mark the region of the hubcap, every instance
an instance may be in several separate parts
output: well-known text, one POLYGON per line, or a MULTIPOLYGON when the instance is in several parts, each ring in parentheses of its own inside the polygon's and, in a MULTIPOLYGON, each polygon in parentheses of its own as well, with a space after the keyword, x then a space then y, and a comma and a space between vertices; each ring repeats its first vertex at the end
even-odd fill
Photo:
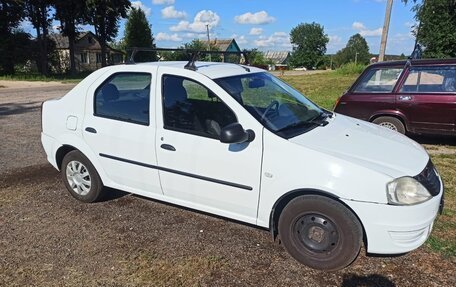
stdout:
POLYGON ((294 226, 294 231, 295 235, 301 244, 303 244, 305 248, 317 253, 329 253, 336 247, 339 240, 339 235, 334 223, 327 218, 321 215, 315 214, 309 214, 301 217, 297 220, 294 226))
POLYGON ((66 174, 67 180, 72 190, 78 194, 83 196, 88 194, 90 190, 91 186, 91 178, 89 173, 87 169, 81 162, 77 161, 70 161, 67 165, 66 170, 66 174))
POLYGON ((383 122, 378 124, 381 126, 395 131, 398 131, 397 127, 393 124, 388 122, 383 122))

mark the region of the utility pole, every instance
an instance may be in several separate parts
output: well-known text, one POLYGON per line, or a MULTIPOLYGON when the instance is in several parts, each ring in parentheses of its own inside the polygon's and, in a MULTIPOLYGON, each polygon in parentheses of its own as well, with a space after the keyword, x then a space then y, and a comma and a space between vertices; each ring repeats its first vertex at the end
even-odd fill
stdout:
POLYGON ((355 55, 355 65, 357 65, 357 61, 359 52, 356 52, 355 55))
POLYGON ((384 61, 385 54, 387 41, 389 27, 393 0, 388 0, 386 10, 385 19, 382 34, 380 50, 378 62, 384 61))
MULTIPOLYGON (((207 31, 208 47, 208 51, 211 51, 210 42, 210 37, 209 28, 209 24, 206 24, 207 31)), ((211 55, 209 52, 209 60, 211 63, 211 55)))

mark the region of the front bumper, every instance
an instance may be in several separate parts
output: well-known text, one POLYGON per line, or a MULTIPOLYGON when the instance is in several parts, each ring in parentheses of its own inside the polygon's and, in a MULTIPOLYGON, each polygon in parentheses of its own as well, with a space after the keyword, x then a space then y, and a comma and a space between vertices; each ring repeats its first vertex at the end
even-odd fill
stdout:
POLYGON ((399 254, 409 252, 421 246, 427 239, 431 233, 433 225, 442 203, 442 199, 444 191, 441 183, 441 190, 439 194, 426 202, 420 204, 409 206, 397 206, 385 204, 379 204, 347 200, 343 200, 357 215, 361 221, 365 231, 367 242, 367 252, 378 254, 399 254))

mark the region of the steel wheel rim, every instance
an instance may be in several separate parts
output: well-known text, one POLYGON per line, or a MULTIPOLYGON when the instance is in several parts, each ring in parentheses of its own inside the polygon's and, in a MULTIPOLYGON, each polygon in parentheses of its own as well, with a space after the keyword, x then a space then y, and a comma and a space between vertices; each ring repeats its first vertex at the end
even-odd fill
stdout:
POLYGON ((91 177, 89 172, 85 165, 78 161, 74 160, 69 162, 66 167, 66 175, 68 183, 70 187, 75 193, 79 195, 84 196, 88 194, 91 188, 91 177))
POLYGON ((378 124, 381 126, 387 128, 394 131, 398 131, 397 127, 393 124, 388 122, 383 122, 378 124))
POLYGON ((319 214, 307 214, 297 219, 294 225, 293 230, 295 237, 301 245, 311 252, 321 254, 330 254, 337 246, 339 242, 340 236, 335 224, 330 220, 324 216, 319 214))

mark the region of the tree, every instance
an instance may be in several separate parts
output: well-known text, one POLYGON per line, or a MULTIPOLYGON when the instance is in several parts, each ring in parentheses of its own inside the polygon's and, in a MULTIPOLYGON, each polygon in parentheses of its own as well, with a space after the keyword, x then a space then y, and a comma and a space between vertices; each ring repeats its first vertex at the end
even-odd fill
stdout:
MULTIPOLYGON (((191 54, 181 51, 175 51, 171 52, 160 53, 162 58, 168 61, 187 61, 191 59, 191 54)), ((208 50, 207 42, 202 41, 198 39, 194 39, 190 42, 186 43, 183 45, 178 47, 177 49, 193 51, 204 51, 208 50)), ((211 54, 210 60, 213 62, 221 62, 222 58, 221 54, 211 54)), ((201 53, 198 58, 199 61, 209 61, 209 54, 201 53)), ((212 42, 209 50, 214 51, 220 51, 212 42)))
POLYGON ((347 43, 346 47, 337 52, 334 59, 338 67, 339 66, 351 62, 355 62, 362 64, 368 64, 370 59, 369 47, 365 39, 358 33, 350 37, 347 43))
POLYGON ((247 56, 250 64, 254 66, 267 66, 268 64, 272 64, 272 62, 266 58, 265 59, 264 53, 255 48, 256 49, 248 50, 244 50, 244 52, 247 52, 247 56))
MULTIPOLYGON (((139 8, 131 8, 125 28, 125 34, 123 42, 126 48, 139 47, 144 47, 155 48, 154 40, 150 25, 147 20, 144 12, 139 8)), ((140 52, 135 56, 135 61, 139 62, 156 61, 157 57, 156 53, 146 52, 140 52)))
MULTIPOLYGON (((414 28, 413 32, 417 39, 417 42, 424 47, 423 56, 429 58, 451 58, 456 56, 456 0, 448 0, 444 1, 438 0, 428 0, 420 2, 420 1, 413 0, 414 5, 413 5, 412 9, 415 13, 415 19, 419 22, 418 27, 412 27, 414 28)), ((402 0, 406 4, 411 1, 402 0)))
POLYGON ((52 0, 25 0, 25 13, 26 17, 31 23, 35 29, 37 34, 36 39, 37 44, 39 52, 38 51, 37 63, 38 71, 45 75, 49 74, 48 73, 48 63, 49 57, 48 46, 48 33, 50 24, 52 20, 49 14, 52 0))
POLYGON ((75 52, 75 41, 78 34, 77 25, 82 24, 84 20, 86 11, 86 4, 85 0, 55 0, 54 9, 55 7, 55 18, 60 20, 61 26, 61 31, 64 36, 68 37, 69 45, 70 69, 70 74, 74 75, 76 73, 75 52))
POLYGON ((94 26, 95 32, 99 40, 101 48, 101 64, 103 67, 107 65, 107 42, 112 40, 117 36, 119 25, 118 23, 121 18, 126 18, 131 4, 129 0, 87 0, 87 22, 94 26))
POLYGON ((293 46, 293 51, 290 60, 291 66, 303 66, 310 69, 317 66, 321 60, 326 51, 326 46, 329 41, 328 36, 324 32, 324 27, 314 22, 310 23, 300 24, 292 29, 290 33, 290 39, 293 46))
POLYGON ((12 0, 2 0, 0 3, 0 38, 1 36, 0 45, 0 73, 13 74, 14 70, 16 51, 18 47, 14 43, 24 36, 23 32, 16 30, 20 22, 25 16, 22 1, 12 0))

